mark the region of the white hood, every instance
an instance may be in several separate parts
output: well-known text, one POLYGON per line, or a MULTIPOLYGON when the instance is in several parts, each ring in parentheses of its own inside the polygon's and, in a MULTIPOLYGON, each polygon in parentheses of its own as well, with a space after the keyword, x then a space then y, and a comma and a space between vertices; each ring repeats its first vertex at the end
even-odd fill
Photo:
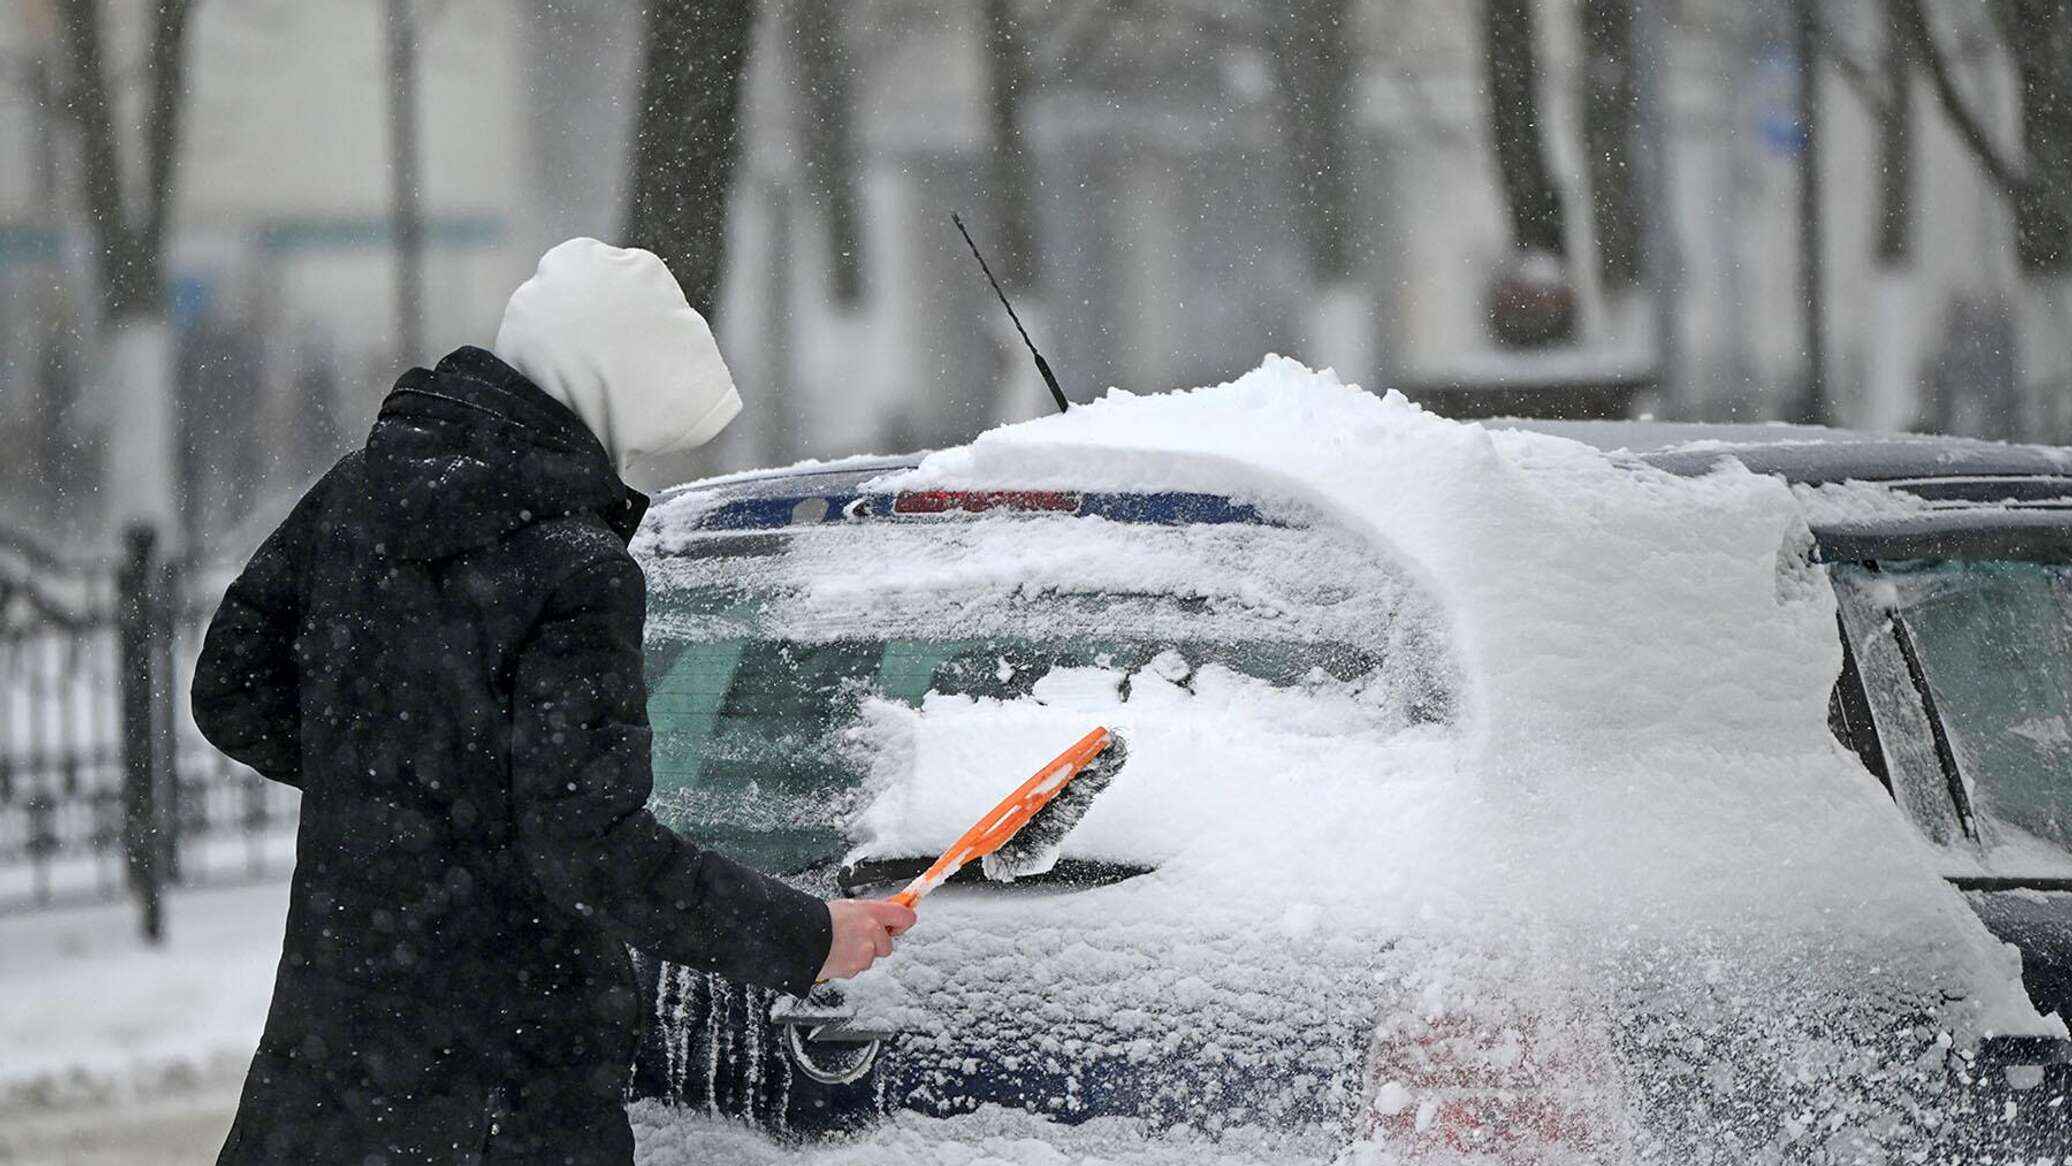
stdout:
POLYGON ((705 319, 689 306, 682 290, 659 258, 646 250, 617 248, 587 237, 558 244, 543 256, 534 275, 512 294, 492 349, 497 356, 580 416, 622 473, 637 459, 697 447, 717 435, 741 409, 741 400, 705 319))

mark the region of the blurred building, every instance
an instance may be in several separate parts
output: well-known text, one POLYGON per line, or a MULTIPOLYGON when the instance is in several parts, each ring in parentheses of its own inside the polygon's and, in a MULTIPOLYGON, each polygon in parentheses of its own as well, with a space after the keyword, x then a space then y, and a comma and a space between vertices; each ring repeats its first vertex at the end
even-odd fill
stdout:
MULTIPOLYGON (((279 498, 320 472, 366 424, 395 366, 386 92, 380 6, 356 0, 216 0, 198 5, 189 36, 188 94, 166 275, 176 344, 181 491, 192 534, 204 538, 237 532, 245 519, 277 516, 279 498)), ((95 307, 84 285, 90 242, 75 193, 79 155, 62 103, 41 89, 60 50, 52 0, 25 0, 0 11, 0 158, 34 162, 0 168, 0 425, 32 427, 41 437, 7 477, 0 517, 68 541, 92 542, 101 427, 113 424, 93 392, 95 307)), ((480 338, 525 266, 532 241, 522 224, 528 208, 521 13, 493 0, 441 4, 423 29, 421 102, 427 249, 425 333, 439 345, 480 338)), ((112 76, 137 57, 144 5, 111 4, 107 42, 112 76)), ((118 132, 134 146, 137 95, 131 83, 116 90, 118 132)))
MULTIPOLYGON (((1783 416, 1800 390, 1806 347, 1797 289, 1799 133, 1788 5, 1774 1, 1681 0, 1664 23, 1657 82, 1666 166, 1665 246, 1673 306, 1658 318, 1650 286, 1624 295, 1599 286, 1579 116, 1585 57, 1576 33, 1578 0, 1538 3, 1545 143, 1563 197, 1580 320, 1574 343, 1536 352, 1505 351, 1490 334, 1489 287, 1511 252, 1491 154, 1477 5, 1438 0, 1348 5, 1354 62, 1340 182, 1350 189, 1349 280, 1317 273, 1301 242, 1302 196, 1278 89, 1309 62, 1278 44, 1262 11, 1232 19, 1229 5, 1049 5, 1026 25, 1031 74, 1021 110, 1042 275, 1019 306, 1072 393, 1119 385, 1143 392, 1228 379, 1271 350, 1294 354, 1373 388, 1636 377, 1660 382, 1636 406, 1669 417, 1757 420, 1783 416), (1665 325, 1673 364, 1664 378, 1654 368, 1665 325)), ((757 417, 727 450, 732 465, 958 442, 990 420, 1036 415, 1048 407, 1017 343, 947 218, 960 209, 989 247, 1001 246, 1004 194, 991 172, 984 6, 878 0, 844 6, 861 196, 863 295, 845 305, 835 293, 827 199, 811 168, 811 113, 794 7, 774 7, 758 42, 726 322, 732 358, 787 405, 757 417)), ((1880 112, 1873 100, 1885 43, 1881 3, 1838 0, 1824 7, 1839 64, 1824 68, 1821 147, 1830 409, 1839 423, 1887 429, 1929 425, 2001 436, 2014 431, 2011 303, 2020 295, 2008 209, 1944 120, 1924 82, 1910 86, 1912 252, 1901 267, 1879 259, 1880 112)))
MULTIPOLYGON (((719 328, 751 409, 715 450, 649 477, 959 442, 990 423, 1042 413, 1047 399, 948 215, 960 210, 999 266, 1024 229, 1035 261, 1015 284, 1018 306, 1071 393, 1084 399, 1114 384, 1145 392, 1234 377, 1271 350, 1298 355, 1371 387, 1653 372, 1660 323, 1673 324, 1674 367, 1643 406, 1666 416, 1757 419, 1780 413, 1804 364, 1797 300, 1792 60, 1779 0, 1678 0, 1658 56, 1674 310, 1657 317, 1648 296, 1605 293, 1588 262, 1571 263, 1579 323, 1573 344, 1526 355, 1497 346, 1489 328, 1490 281, 1511 254, 1491 160, 1476 5, 1437 0, 1350 4, 1338 45, 1349 67, 1337 184, 1345 193, 1343 270, 1318 271, 1285 94, 1326 62, 1318 45, 1279 36, 1279 5, 771 0, 759 9, 719 328), (1001 165, 991 14, 1015 12, 1024 77, 1013 93, 1020 149, 1001 165)), ((183 507, 197 542, 243 550, 280 512, 285 499, 360 435, 397 368, 383 5, 365 0, 211 0, 196 7, 169 279, 178 344, 183 507)), ((621 224, 642 26, 637 0, 417 0, 426 288, 423 359, 491 336, 503 300, 543 247, 575 233, 614 238, 621 224)), ((2007 214, 1920 87, 1914 87, 1916 248, 1903 271, 1876 259, 1878 118, 1841 69, 1829 69, 1822 129, 1834 409, 1841 421, 1893 428, 1923 421, 1991 432, 2016 279, 2007 214)), ((97 532, 98 433, 120 421, 98 406, 74 134, 48 87, 57 50, 54 0, 21 0, 0 9, 0 442, 0 522, 82 540, 97 532)), ((1583 66, 1573 0, 1538 0, 1542 116, 1574 256, 1593 253, 1578 108, 1583 66)), ((1882 4, 1831 0, 1836 41, 1876 66, 1882 4)), ((142 0, 113 0, 115 60, 133 56, 142 0)))

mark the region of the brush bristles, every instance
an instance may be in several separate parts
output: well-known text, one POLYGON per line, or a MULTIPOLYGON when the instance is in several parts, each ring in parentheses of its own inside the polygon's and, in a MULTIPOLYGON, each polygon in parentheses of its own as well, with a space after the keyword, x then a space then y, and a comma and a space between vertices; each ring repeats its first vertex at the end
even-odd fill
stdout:
POLYGON ((997 851, 981 859, 981 868, 987 879, 1004 882, 1049 872, 1058 860, 1064 838, 1083 818, 1093 801, 1105 790, 1126 760, 1127 750, 1122 736, 1111 733, 1109 744, 997 851))

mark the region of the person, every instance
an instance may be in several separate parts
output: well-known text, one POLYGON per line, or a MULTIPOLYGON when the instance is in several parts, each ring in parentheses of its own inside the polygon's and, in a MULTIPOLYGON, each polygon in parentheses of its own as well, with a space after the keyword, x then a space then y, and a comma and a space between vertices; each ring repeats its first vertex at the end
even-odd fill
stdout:
POLYGON ((631 1162, 634 1141, 622 1103, 642 1017, 627 945, 665 959, 802 996, 818 978, 853 976, 887 953, 914 914, 893 902, 823 901, 676 836, 647 812, 651 773, 642 661, 645 577, 626 547, 648 503, 620 479, 630 462, 709 441, 741 410, 740 398, 706 324, 655 255, 578 238, 551 249, 510 300, 492 351, 468 346, 399 378, 362 448, 347 455, 310 490, 229 587, 207 633, 191 686, 195 721, 228 756, 303 792, 285 941, 270 1008, 221 1163, 631 1162))

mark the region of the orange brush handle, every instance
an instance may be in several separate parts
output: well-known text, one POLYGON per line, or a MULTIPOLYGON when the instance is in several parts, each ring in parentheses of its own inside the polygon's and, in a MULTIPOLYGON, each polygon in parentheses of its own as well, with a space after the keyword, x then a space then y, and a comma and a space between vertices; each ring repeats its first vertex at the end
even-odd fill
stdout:
POLYGON ((1094 729, 1019 786, 963 834, 929 869, 890 899, 910 908, 963 866, 1000 848, 1111 742, 1109 731, 1103 727, 1094 729))

